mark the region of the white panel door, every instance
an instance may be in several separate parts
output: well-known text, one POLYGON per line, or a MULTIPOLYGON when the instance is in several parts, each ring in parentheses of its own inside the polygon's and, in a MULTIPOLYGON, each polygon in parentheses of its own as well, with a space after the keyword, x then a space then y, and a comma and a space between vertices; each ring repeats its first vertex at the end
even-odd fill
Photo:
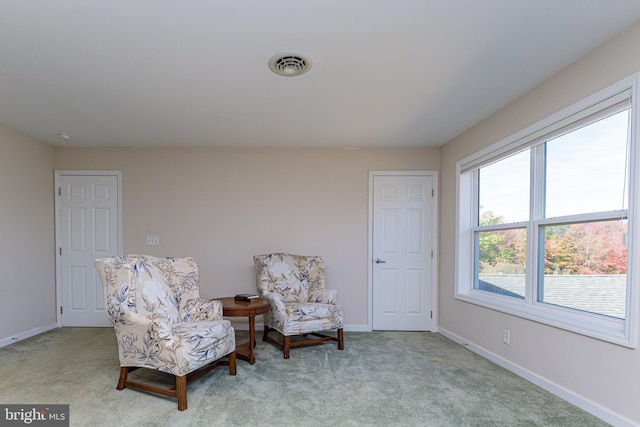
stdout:
POLYGON ((373 330, 435 331, 435 322, 433 318, 432 277, 433 259, 432 248, 434 204, 433 196, 434 192, 433 177, 428 175, 413 175, 401 176, 373 175, 373 189, 372 270, 373 330))
POLYGON ((104 292, 94 264, 96 258, 118 255, 118 223, 119 219, 118 194, 118 176, 112 175, 99 176, 87 175, 61 175, 59 181, 59 246, 58 250, 60 271, 61 305, 61 322, 63 326, 112 326, 106 314, 104 292))

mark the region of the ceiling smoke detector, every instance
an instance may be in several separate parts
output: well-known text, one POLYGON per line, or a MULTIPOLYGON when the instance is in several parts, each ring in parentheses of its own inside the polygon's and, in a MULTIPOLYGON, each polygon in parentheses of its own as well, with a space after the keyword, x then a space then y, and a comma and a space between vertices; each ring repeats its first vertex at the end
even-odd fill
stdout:
POLYGON ((279 53, 272 57, 269 62, 269 68, 276 74, 281 76, 290 77, 302 75, 312 67, 312 62, 309 58, 297 53, 279 53))

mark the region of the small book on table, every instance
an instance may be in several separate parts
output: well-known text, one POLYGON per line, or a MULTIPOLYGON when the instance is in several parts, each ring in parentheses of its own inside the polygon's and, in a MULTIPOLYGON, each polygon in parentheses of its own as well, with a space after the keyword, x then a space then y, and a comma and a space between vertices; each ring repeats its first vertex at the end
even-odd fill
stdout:
POLYGON ((251 301, 251 300, 259 298, 259 295, 255 294, 245 293, 240 293, 242 294, 238 294, 235 296, 235 300, 242 301, 251 301))

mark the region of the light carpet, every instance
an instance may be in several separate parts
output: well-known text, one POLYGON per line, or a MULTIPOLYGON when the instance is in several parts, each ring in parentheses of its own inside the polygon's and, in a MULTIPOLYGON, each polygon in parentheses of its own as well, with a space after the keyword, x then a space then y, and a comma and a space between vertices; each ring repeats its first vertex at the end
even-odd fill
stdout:
MULTIPOLYGON (((0 348, 0 404, 70 404, 70 426, 429 426, 603 426, 608 424, 438 334, 421 332, 397 332, 345 333, 345 351, 339 351, 334 343, 291 349, 291 359, 285 361, 280 350, 260 340, 261 333, 255 333, 258 339, 255 365, 238 359, 236 376, 229 376, 227 367, 222 366, 189 384, 187 389, 188 409, 179 413, 175 400, 128 389, 116 391, 119 368, 115 336, 112 328, 61 328, 0 348)), ((249 332, 237 331, 238 342, 246 341, 249 332)), ((144 374, 165 381, 163 375, 144 374)))

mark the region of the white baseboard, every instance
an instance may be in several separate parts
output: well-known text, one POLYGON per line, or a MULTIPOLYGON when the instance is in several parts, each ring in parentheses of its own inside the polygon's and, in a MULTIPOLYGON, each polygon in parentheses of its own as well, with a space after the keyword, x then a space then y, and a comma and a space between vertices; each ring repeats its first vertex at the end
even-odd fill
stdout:
POLYGON ((344 331, 347 332, 372 332, 372 328, 367 325, 345 325, 344 327, 344 331))
MULTIPOLYGON (((233 319, 226 318, 231 321, 232 325, 236 330, 241 331, 248 331, 249 327, 248 319, 243 319, 243 321, 237 319, 233 319)), ((371 328, 367 325, 345 325, 343 329, 346 332, 372 332, 371 328)), ((262 331, 264 327, 263 323, 256 323, 255 330, 262 331)))
POLYGON ((610 424, 621 427, 626 426, 638 426, 637 423, 598 404, 556 383, 531 371, 468 341, 457 335, 439 326, 439 333, 457 343, 504 368, 540 387, 610 424))
POLYGON ((53 324, 46 325, 8 337, 0 339, 0 348, 14 343, 22 340, 42 333, 56 328, 58 327, 56 323, 51 323, 53 324))

